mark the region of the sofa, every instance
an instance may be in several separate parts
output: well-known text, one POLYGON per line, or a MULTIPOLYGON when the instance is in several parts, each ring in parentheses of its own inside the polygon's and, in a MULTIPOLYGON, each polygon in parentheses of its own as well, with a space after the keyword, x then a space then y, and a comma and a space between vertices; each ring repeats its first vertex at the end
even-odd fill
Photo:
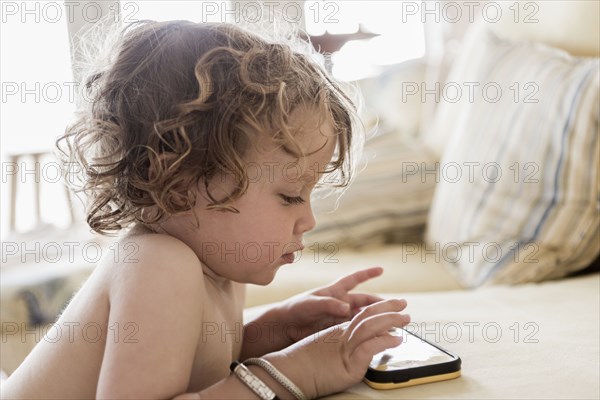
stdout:
MULTIPOLYGON (((370 129, 356 179, 342 197, 328 197, 314 203, 318 226, 306 239, 306 247, 291 265, 283 266, 270 286, 248 286, 245 316, 249 319, 273 303, 330 282, 356 270, 378 265, 384 267, 384 275, 360 286, 363 291, 407 299, 412 321, 408 329, 462 357, 462 377, 452 380, 387 391, 374 390, 362 383, 328 398, 420 398, 495 399, 522 398, 591 399, 600 397, 600 279, 597 260, 600 250, 599 215, 599 71, 600 37, 599 4, 594 1, 539 1, 519 4, 521 15, 516 23, 514 4, 491 2, 512 18, 436 24, 427 34, 445 45, 423 58, 390 69, 377 77, 359 82, 368 108, 363 117, 370 129), (421 97, 422 87, 437 87, 440 94, 421 97), (477 88, 478 99, 465 95, 470 87, 477 88), (498 87, 505 95, 496 100, 498 87)), ((15 369, 44 330, 94 268, 89 259, 73 260, 64 268, 48 263, 22 263, 20 253, 10 254, 2 265, 2 352, 0 368, 9 373, 15 369)), ((91 236, 83 229, 67 233, 62 243, 76 236, 82 245, 89 243, 110 247, 110 240, 91 236)), ((58 241, 54 230, 46 227, 13 243, 58 241)))

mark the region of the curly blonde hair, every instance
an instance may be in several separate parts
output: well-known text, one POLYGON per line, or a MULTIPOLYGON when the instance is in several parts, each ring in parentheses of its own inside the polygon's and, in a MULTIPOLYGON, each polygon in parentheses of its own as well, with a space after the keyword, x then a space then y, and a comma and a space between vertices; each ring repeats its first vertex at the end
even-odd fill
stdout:
POLYGON ((85 193, 88 201, 87 221, 92 230, 102 234, 113 233, 135 222, 150 224, 160 221, 164 216, 191 210, 196 201, 196 188, 200 178, 207 182, 219 172, 233 175, 236 183, 234 191, 225 199, 215 199, 208 193, 213 208, 234 211, 230 204, 244 194, 249 183, 243 158, 258 134, 268 134, 289 153, 299 158, 304 156, 289 123, 290 114, 300 105, 313 105, 332 121, 337 139, 335 155, 325 173, 338 172, 337 186, 345 187, 350 179, 353 165, 351 159, 356 109, 350 98, 313 58, 309 51, 301 51, 282 41, 270 40, 234 25, 224 24, 201 24, 184 21, 143 21, 129 25, 121 33, 107 65, 92 71, 84 81, 87 100, 77 114, 77 119, 56 142, 64 161, 80 166, 79 183, 74 190, 85 193), (142 212, 153 205, 158 211, 150 217, 142 212))

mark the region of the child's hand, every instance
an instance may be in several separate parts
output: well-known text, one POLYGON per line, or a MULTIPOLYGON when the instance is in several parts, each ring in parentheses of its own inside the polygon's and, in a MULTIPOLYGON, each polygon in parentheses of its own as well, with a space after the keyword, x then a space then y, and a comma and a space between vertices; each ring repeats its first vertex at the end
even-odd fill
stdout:
POLYGON ((374 355, 388 348, 398 346, 403 338, 399 336, 393 336, 388 333, 389 328, 405 326, 410 320, 410 316, 398 313, 406 308, 406 300, 393 299, 379 302, 363 309, 350 321, 332 327, 307 337, 282 351, 264 356, 277 366, 299 386, 309 398, 319 397, 344 390, 357 383, 363 378, 374 355))
POLYGON ((281 304, 279 313, 284 333, 291 344, 309 335, 339 323, 349 320, 360 312, 360 308, 381 301, 380 297, 374 295, 358 293, 348 293, 359 284, 381 275, 384 270, 380 267, 374 267, 352 273, 338 280, 331 284, 313 291, 295 296, 281 304))

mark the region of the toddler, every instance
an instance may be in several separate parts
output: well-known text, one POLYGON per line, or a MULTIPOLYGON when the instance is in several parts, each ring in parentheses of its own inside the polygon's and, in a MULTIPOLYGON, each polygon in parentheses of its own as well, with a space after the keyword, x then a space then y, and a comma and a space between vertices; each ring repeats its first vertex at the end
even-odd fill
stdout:
POLYGON ((374 354, 398 345, 401 339, 388 333, 389 328, 407 325, 409 317, 400 313, 406 306, 405 300, 383 300, 373 295, 349 293, 356 285, 383 273, 381 268, 366 269, 347 276, 331 284, 277 304, 252 321, 242 321, 245 284, 269 285, 280 266, 294 262, 294 253, 303 249, 303 234, 316 225, 311 208, 311 192, 335 172, 338 186, 348 185, 357 138, 353 133, 355 111, 351 101, 306 50, 284 41, 264 38, 234 25, 144 21, 129 26, 121 32, 107 63, 96 69, 85 81, 90 101, 57 144, 67 159, 82 166, 81 190, 88 198, 87 222, 93 230, 104 235, 122 231, 119 241, 121 259, 104 258, 56 322, 74 333, 51 342, 43 339, 14 373, 1 385, 4 398, 96 398, 229 398, 313 398, 341 391, 361 381, 374 354), (100 334, 92 339, 78 330, 94 325, 100 334))

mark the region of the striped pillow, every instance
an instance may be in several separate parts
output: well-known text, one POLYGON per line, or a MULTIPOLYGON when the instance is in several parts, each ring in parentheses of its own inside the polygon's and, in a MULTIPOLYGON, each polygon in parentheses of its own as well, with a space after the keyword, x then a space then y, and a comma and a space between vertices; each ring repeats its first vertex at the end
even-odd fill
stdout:
MULTIPOLYGON (((586 267, 600 252, 600 164, 599 119, 600 67, 598 58, 575 58, 560 50, 533 43, 517 43, 503 40, 486 31, 477 31, 477 36, 459 57, 456 66, 468 66, 468 73, 461 77, 461 70, 450 73, 458 85, 470 85, 476 88, 473 101, 464 102, 455 111, 460 113, 445 128, 450 136, 440 164, 440 184, 436 189, 429 217, 426 238, 428 249, 434 249, 465 286, 475 287, 485 283, 525 283, 560 278, 586 267)), ((446 107, 456 107, 456 103, 442 104, 439 111, 446 107)), ((444 126, 443 121, 435 121, 434 126, 444 126)))
POLYGON ((435 170, 435 158, 425 146, 413 139, 403 137, 398 131, 388 131, 371 138, 365 145, 363 157, 367 165, 358 172, 356 178, 339 199, 337 206, 336 202, 339 196, 335 195, 314 201, 314 211, 317 222, 315 229, 307 233, 305 240, 308 246, 318 243, 321 247, 342 246, 363 247, 385 243, 391 241, 422 241, 429 210, 435 187, 435 181, 425 182, 422 178, 422 169, 435 170))

